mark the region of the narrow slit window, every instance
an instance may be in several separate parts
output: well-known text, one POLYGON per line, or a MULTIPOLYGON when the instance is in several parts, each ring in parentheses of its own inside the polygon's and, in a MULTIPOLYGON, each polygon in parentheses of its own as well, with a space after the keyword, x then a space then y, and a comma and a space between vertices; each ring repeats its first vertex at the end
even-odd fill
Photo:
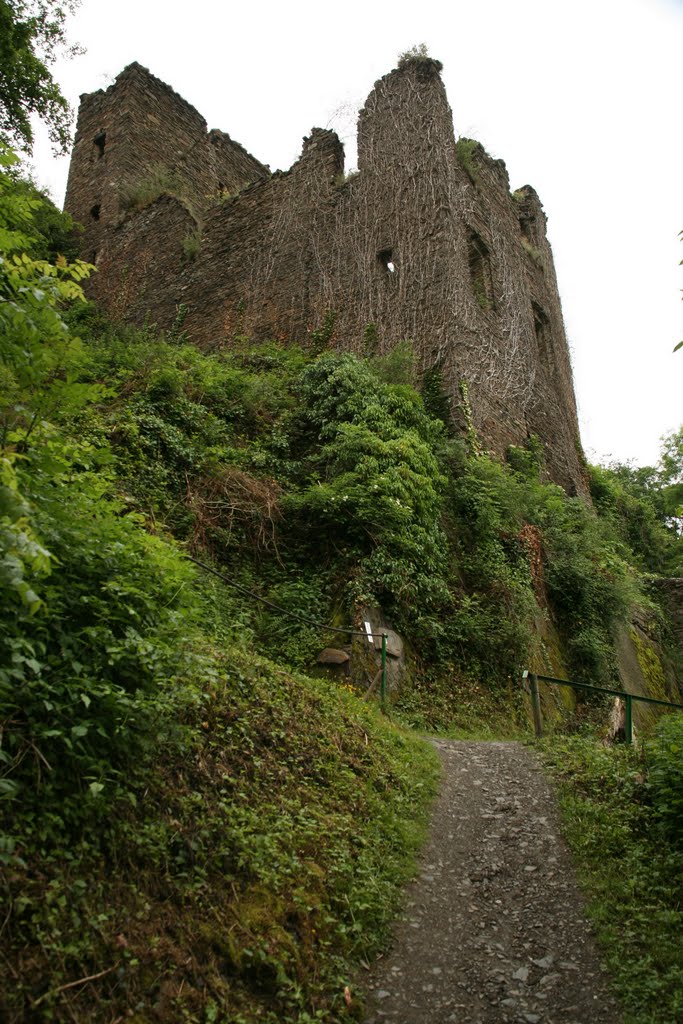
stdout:
POLYGON ((90 214, 92 219, 99 222, 100 216, 100 204, 98 203, 91 207, 90 214))
POLYGON ((96 135, 93 141, 95 147, 97 152, 98 159, 100 159, 104 156, 106 141, 106 132, 102 131, 96 135))
POLYGON ((538 351, 542 366, 547 370, 551 369, 552 361, 552 349, 549 318, 541 306, 537 302, 532 302, 533 317, 538 351))
POLYGON ((476 232, 470 230, 468 234, 468 259, 471 284, 475 299, 481 308, 485 310, 491 310, 495 308, 495 300, 489 250, 484 242, 476 232))

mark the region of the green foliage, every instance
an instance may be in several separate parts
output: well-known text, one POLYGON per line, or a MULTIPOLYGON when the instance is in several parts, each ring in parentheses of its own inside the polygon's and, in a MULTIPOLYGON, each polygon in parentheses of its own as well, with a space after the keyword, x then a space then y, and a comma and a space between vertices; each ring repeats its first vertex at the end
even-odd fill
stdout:
POLYGON ((664 511, 670 525, 674 525, 679 535, 683 530, 683 427, 663 437, 659 469, 664 511))
POLYGON ((448 528, 453 551, 453 564, 460 583, 460 593, 446 628, 459 665, 475 679, 485 679, 493 688, 515 672, 514 666, 528 662, 532 646, 530 625, 533 596, 527 551, 519 538, 525 507, 520 489, 498 464, 483 455, 465 461, 455 448, 447 498, 448 528))
POLYGON ((456 141, 456 154, 458 161, 469 177, 472 184, 476 185, 478 180, 479 172, 477 161, 480 153, 484 150, 481 144, 475 140, 462 137, 456 141))
POLYGON ((3 172, 10 177, 12 194, 15 202, 23 198, 30 201, 31 207, 32 240, 30 250, 33 258, 55 262, 61 255, 70 263, 75 262, 78 256, 78 242, 74 224, 71 217, 57 208, 46 191, 41 189, 31 180, 20 177, 16 167, 7 166, 3 172))
POLYGON ((444 385, 442 362, 437 362, 423 373, 421 393, 425 409, 432 418, 440 420, 444 425, 448 433, 452 433, 453 427, 451 412, 451 402, 444 385))
POLYGON ((666 833, 683 859, 683 714, 670 714, 661 720, 656 741, 651 747, 651 763, 649 778, 655 812, 666 833))
POLYGON ((540 520, 548 553, 546 580, 549 596, 567 642, 570 665, 580 679, 607 681, 613 674, 613 627, 619 622, 625 623, 632 606, 642 600, 635 573, 621 555, 608 529, 581 499, 565 499, 558 492, 542 512, 540 520))
POLYGON ((202 236, 201 229, 198 228, 184 237, 182 241, 182 248, 184 257, 189 261, 193 261, 197 256, 201 248, 202 236))
POLYGON ((397 68, 404 68, 411 65, 434 65, 438 71, 442 70, 443 66, 441 62, 430 57, 427 46, 424 42, 412 46, 407 50, 400 53, 398 57, 397 64, 397 68))
MULTIPOLYGON (((412 374, 412 350, 408 344, 368 361, 327 351, 316 359, 299 349, 262 345, 206 356, 189 346, 153 334, 90 323, 91 308, 77 309, 79 328, 89 331, 89 366, 83 379, 90 387, 105 379, 113 394, 97 411, 75 421, 93 443, 108 437, 116 454, 118 478, 134 503, 181 538, 206 549, 245 586, 286 607, 293 582, 306 597, 296 608, 324 622, 341 609, 343 622, 352 622, 362 604, 379 604, 407 634, 418 656, 429 663, 486 678, 494 688, 517 674, 533 653, 537 586, 530 573, 530 553, 524 531, 530 526, 537 531, 546 590, 569 650, 572 670, 586 678, 612 678, 612 625, 627 618, 630 602, 640 599, 637 583, 609 521, 597 519, 580 499, 568 499, 559 488, 540 482, 542 451, 536 440, 509 452, 510 469, 483 455, 470 418, 470 455, 448 438, 444 427, 405 380, 412 374)), ((314 653, 315 637, 308 628, 276 621, 253 605, 238 617, 265 649, 301 668, 314 653)), ((433 411, 442 389, 435 373, 427 396, 433 411)), ((463 383, 466 418, 470 399, 463 383)))
POLYGON ((317 328, 311 330, 309 334, 311 351, 315 354, 319 354, 328 348, 334 336, 334 332, 337 315, 335 311, 331 310, 327 310, 324 315, 322 324, 317 328))
POLYGON ((506 461, 513 470, 522 477, 529 480, 538 480, 544 467, 544 456, 543 443, 537 435, 531 435, 523 446, 510 445, 506 451, 506 461))
MULTIPOLYGON (((334 1021, 346 1012, 343 993, 353 961, 371 956, 385 938, 423 830, 437 770, 435 753, 378 721, 376 713, 348 693, 286 672, 254 655, 233 651, 213 659, 213 677, 200 669, 194 676, 199 702, 184 715, 185 745, 159 745, 153 768, 128 780, 128 796, 101 826, 99 843, 85 837, 60 845, 44 842, 39 873, 15 862, 5 891, 12 924, 3 949, 11 956, 19 982, 0 996, 4 1012, 44 996, 43 1020, 71 1011, 82 1024, 95 1018, 104 1001, 112 1015, 136 1006, 140 1018, 204 1022, 212 1005, 219 1007, 219 1019, 267 1022, 334 1021), (57 989, 95 964, 104 971, 114 962, 122 968, 113 978, 106 975, 84 989, 75 1003, 57 989)), ((26 837, 19 835, 16 850, 27 853, 26 837)), ((362 1012, 354 989, 353 1020, 362 1012)))
POLYGON ((17 188, 12 171, 17 159, 8 151, 0 151, 0 380, 0 444, 5 446, 15 429, 24 428, 24 444, 40 417, 49 417, 58 407, 73 407, 93 396, 93 390, 78 382, 80 342, 70 334, 62 314, 63 305, 83 299, 79 282, 89 275, 91 267, 79 260, 70 264, 60 255, 55 264, 28 254, 36 244, 40 247, 45 241, 34 243, 36 229, 35 218, 43 204, 41 198, 25 188, 17 188))
POLYGON ((461 409, 464 417, 466 430, 466 437, 470 452, 473 456, 478 456, 482 454, 482 448, 474 424, 469 392, 469 382, 462 378, 458 383, 458 389, 461 399, 461 409))
POLYGON ((607 467, 589 467, 589 481, 592 498, 601 517, 608 520, 630 554, 641 568, 650 572, 672 576, 683 574, 683 544, 681 536, 679 504, 683 501, 683 429, 662 438, 662 456, 657 467, 634 467, 630 465, 614 463, 607 467))
MULTIPOLYGON (((2 590, 1 613, 5 627, 0 645, 0 712, 4 725, 6 766, 12 784, 27 787, 22 801, 54 799, 72 800, 93 785, 117 788, 118 778, 155 745, 165 728, 160 718, 164 704, 173 704, 167 686, 169 679, 181 679, 184 667, 172 645, 182 615, 187 630, 193 616, 183 600, 191 574, 184 562, 142 531, 137 516, 123 515, 124 505, 110 495, 110 482, 102 471, 103 455, 86 444, 70 444, 58 433, 44 429, 34 435, 35 448, 19 463, 17 496, 23 503, 10 528, 41 540, 22 545, 24 578, 2 590), (35 611, 36 593, 42 607, 35 611)), ((180 699, 182 688, 177 683, 175 698, 180 699)))
POLYGON ((123 183, 119 187, 119 199, 122 209, 128 212, 139 212, 152 204, 163 195, 168 195, 179 199, 185 203, 186 198, 183 186, 178 176, 164 165, 160 164, 148 169, 142 177, 134 178, 123 183))
POLYGON ((377 353, 379 345, 379 332, 376 323, 369 323, 364 327, 363 338, 363 353, 366 359, 374 357, 377 353))
POLYGON ((370 360, 370 364, 374 372, 386 383, 392 385, 407 385, 413 388, 416 382, 416 359, 413 344, 409 341, 398 342, 386 355, 374 355, 370 360))
POLYGON ((58 152, 65 152, 69 144, 69 132, 72 116, 67 102, 52 75, 50 68, 61 53, 72 54, 79 52, 77 47, 69 46, 66 40, 65 24, 68 16, 78 5, 78 0, 0 0, 0 139, 30 152, 34 140, 30 119, 32 114, 38 114, 48 126, 50 137, 58 152))
POLYGON ((0 583, 5 593, 17 595, 30 614, 34 614, 43 604, 28 580, 49 573, 51 555, 39 541, 31 523, 31 508, 20 491, 13 460, 7 456, 3 456, 0 463, 0 583))
POLYGON ((680 722, 670 717, 662 725, 662 745, 649 745, 645 754, 632 747, 605 748, 588 739, 555 740, 543 746, 543 756, 559 780, 562 810, 567 838, 578 863, 583 885, 588 897, 588 911, 594 921, 628 1024, 666 1024, 679 1019, 683 1008, 683 962, 681 958, 680 932, 683 924, 682 855, 680 824, 680 754, 671 748, 680 740, 680 722), (673 834, 678 845, 664 839, 658 823, 663 820, 677 822, 673 834), (677 793, 677 812, 670 795, 677 793), (671 783, 668 779, 669 767, 674 769, 671 783))
POLYGON ((372 369, 351 355, 325 355, 309 366, 301 376, 298 387, 301 402, 300 427, 317 443, 306 464, 310 482, 287 500, 286 507, 301 531, 309 532, 315 523, 321 546, 329 555, 330 540, 358 566, 348 589, 354 602, 379 603, 405 619, 415 601, 433 605, 448 598, 440 555, 444 543, 439 524, 443 479, 430 445, 441 434, 435 422, 427 418, 415 393, 398 386, 382 386, 372 369))

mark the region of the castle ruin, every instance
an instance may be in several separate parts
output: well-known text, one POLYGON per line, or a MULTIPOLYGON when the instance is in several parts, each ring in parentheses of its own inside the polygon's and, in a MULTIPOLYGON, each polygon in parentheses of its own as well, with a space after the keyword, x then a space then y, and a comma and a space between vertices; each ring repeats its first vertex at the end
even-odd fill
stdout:
POLYGON ((505 165, 470 140, 457 141, 438 61, 416 56, 377 82, 358 118, 358 173, 345 177, 343 147, 335 132, 314 128, 290 171, 273 173, 226 134, 212 130, 193 107, 139 64, 128 65, 110 88, 82 96, 64 208, 83 226, 81 256, 98 267, 86 290, 114 316, 139 323, 147 318, 166 330, 183 317, 183 330, 202 349, 220 347, 240 335, 304 342, 326 323, 330 346, 363 353, 370 331, 381 353, 408 339, 413 343, 421 373, 437 366, 449 392, 455 421, 465 424, 461 384, 466 383, 471 419, 485 446, 499 455, 535 435, 543 442, 549 475, 570 493, 586 493, 569 354, 543 208, 529 185, 511 194, 505 165))

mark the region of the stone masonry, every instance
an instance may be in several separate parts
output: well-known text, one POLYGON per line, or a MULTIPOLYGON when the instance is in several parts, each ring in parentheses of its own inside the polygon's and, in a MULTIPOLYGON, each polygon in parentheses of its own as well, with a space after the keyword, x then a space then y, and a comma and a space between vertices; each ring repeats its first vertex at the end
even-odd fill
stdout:
POLYGON ((362 353, 371 332, 381 353, 407 338, 412 341, 422 373, 438 365, 449 393, 455 422, 463 426, 470 417, 485 446, 499 455, 535 435, 543 442, 550 476, 572 493, 586 493, 570 362, 545 215, 536 193, 529 185, 511 194, 505 165, 469 139, 456 142, 451 113, 436 60, 415 57, 377 82, 358 118, 358 173, 345 178, 343 147, 334 132, 314 128, 290 171, 272 173, 226 134, 210 130, 195 109, 138 63, 127 67, 108 90, 82 96, 65 206, 83 227, 82 256, 98 266, 87 291, 114 315, 137 323, 146 318, 167 330, 181 318, 190 340, 209 351, 243 335, 306 343, 313 331, 333 322, 329 345, 362 353), (470 410, 463 408, 462 383, 466 381, 470 410))

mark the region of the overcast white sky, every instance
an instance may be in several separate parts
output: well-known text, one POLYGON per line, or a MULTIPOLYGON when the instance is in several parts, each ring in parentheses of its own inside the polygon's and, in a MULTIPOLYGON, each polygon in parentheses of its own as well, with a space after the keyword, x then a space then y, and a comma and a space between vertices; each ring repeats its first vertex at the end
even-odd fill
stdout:
MULTIPOLYGON (((87 48, 85 55, 57 66, 56 77, 74 105, 80 93, 106 87, 125 65, 137 59, 197 107, 212 127, 222 128, 273 169, 289 167, 300 152, 301 139, 314 125, 334 127, 347 143, 347 165, 352 164, 355 115, 376 79, 395 66, 397 54, 422 41, 442 64, 457 134, 475 137, 507 164, 513 190, 528 182, 536 188, 546 209, 573 361, 583 441, 590 459, 656 462, 659 437, 683 423, 683 350, 673 356, 673 346, 682 336, 683 243, 677 236, 683 225, 683 0, 426 0, 346 0, 335 5, 303 0, 220 3, 213 0, 115 0, 85 0, 71 23, 70 37, 87 48)), ((53 158, 42 141, 34 153, 35 176, 61 203, 69 160, 53 158)))

